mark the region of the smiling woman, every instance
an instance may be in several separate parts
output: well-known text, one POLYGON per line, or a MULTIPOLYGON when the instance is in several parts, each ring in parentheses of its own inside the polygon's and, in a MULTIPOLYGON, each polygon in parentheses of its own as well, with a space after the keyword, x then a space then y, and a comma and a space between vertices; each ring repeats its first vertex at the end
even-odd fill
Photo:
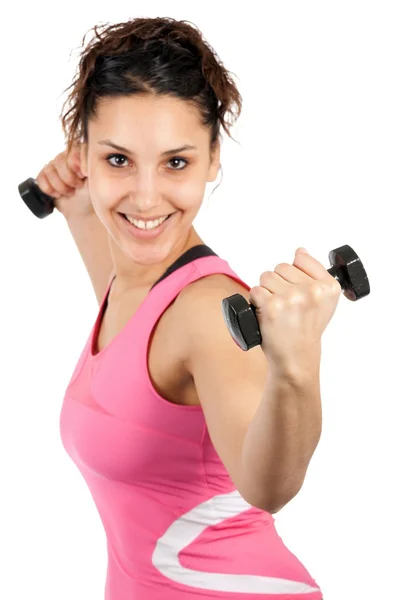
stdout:
MULTIPOLYGON (((95 38, 84 48, 62 120, 68 148, 81 143, 80 168, 87 180, 94 211, 108 234, 113 271, 101 296, 99 312, 67 388, 60 416, 60 432, 64 447, 85 478, 101 516, 107 538, 108 563, 105 600, 186 600, 242 598, 321 600, 321 590, 303 565, 286 547, 275 529, 273 514, 295 494, 294 489, 271 489, 267 495, 247 486, 242 467, 242 449, 246 432, 259 407, 269 370, 261 348, 245 354, 232 341, 224 321, 220 301, 237 292, 249 298, 249 286, 198 235, 192 223, 201 206, 207 182, 215 181, 220 167, 221 126, 229 135, 229 115, 240 115, 241 96, 224 65, 193 24, 168 18, 141 18, 95 29, 95 38)), ((93 257, 103 256, 86 240, 85 251, 93 257)))

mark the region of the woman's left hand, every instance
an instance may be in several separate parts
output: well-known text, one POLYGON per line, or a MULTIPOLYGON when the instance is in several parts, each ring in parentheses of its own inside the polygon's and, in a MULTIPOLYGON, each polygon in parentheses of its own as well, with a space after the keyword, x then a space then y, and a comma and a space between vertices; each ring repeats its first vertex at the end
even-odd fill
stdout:
POLYGON ((256 314, 262 338, 261 346, 271 366, 289 373, 302 373, 320 364, 321 336, 332 317, 336 309, 341 292, 341 287, 338 281, 327 271, 325 267, 302 248, 297 248, 293 265, 282 263, 275 268, 274 272, 266 271, 260 276, 260 285, 251 288, 249 300, 256 308, 256 314))

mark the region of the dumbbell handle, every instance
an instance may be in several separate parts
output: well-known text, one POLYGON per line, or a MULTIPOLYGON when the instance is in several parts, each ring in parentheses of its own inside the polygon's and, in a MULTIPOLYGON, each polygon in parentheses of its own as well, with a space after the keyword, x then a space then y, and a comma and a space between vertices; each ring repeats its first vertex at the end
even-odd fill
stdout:
MULTIPOLYGON (((234 341, 242 350, 246 351, 262 343, 262 338, 256 314, 256 308, 253 304, 249 304, 241 294, 235 294, 222 300, 222 309, 225 322, 234 341)), ((346 245, 333 250, 329 254, 329 259, 332 266, 327 271, 340 283, 344 296, 351 301, 355 301, 367 296, 370 292, 369 281, 365 270, 358 256, 350 246, 346 245)))

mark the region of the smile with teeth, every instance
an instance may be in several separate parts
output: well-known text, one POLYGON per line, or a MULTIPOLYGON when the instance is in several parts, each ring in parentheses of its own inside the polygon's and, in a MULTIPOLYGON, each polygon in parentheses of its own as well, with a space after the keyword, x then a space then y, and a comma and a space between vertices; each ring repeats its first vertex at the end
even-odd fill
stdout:
POLYGON ((161 225, 170 215, 166 215, 165 217, 160 217, 162 218, 152 221, 145 222, 143 221, 134 219, 128 215, 125 214, 124 216, 131 224, 140 229, 144 229, 148 230, 153 229, 161 225))

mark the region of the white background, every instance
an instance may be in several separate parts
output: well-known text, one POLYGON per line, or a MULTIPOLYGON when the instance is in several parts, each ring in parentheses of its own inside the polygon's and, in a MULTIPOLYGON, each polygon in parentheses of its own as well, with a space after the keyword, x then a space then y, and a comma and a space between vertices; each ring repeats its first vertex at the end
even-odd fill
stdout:
POLYGON ((399 334, 398 217, 400 182, 400 19, 398 2, 338 1, 215 3, 183 3, 149 2, 141 13, 136 2, 52 3, 37 0, 32 4, 8 4, 3 10, 1 89, 2 127, 1 155, 3 217, 0 222, 2 328, 0 449, 1 463, 0 551, 1 557, 0 597, 9 600, 32 598, 67 600, 102 600, 106 567, 106 547, 102 525, 84 480, 65 452, 59 436, 58 422, 64 391, 99 309, 90 281, 63 217, 56 211, 46 220, 35 219, 19 197, 17 185, 28 177, 35 177, 43 166, 65 147, 59 119, 63 91, 71 82, 82 37, 96 22, 116 22, 139 16, 169 16, 195 22, 234 76, 244 100, 243 113, 232 133, 238 144, 225 137, 222 151, 223 182, 208 200, 216 183, 210 184, 195 225, 201 237, 251 286, 258 285, 263 270, 273 270, 279 262, 293 262, 295 249, 302 245, 327 268, 329 251, 346 243, 355 248, 367 270, 372 294, 354 304, 341 297, 335 314, 323 336, 322 373, 323 433, 299 495, 275 516, 279 535, 321 586, 325 600, 372 600, 398 597, 399 525, 399 460, 398 383, 399 334))

